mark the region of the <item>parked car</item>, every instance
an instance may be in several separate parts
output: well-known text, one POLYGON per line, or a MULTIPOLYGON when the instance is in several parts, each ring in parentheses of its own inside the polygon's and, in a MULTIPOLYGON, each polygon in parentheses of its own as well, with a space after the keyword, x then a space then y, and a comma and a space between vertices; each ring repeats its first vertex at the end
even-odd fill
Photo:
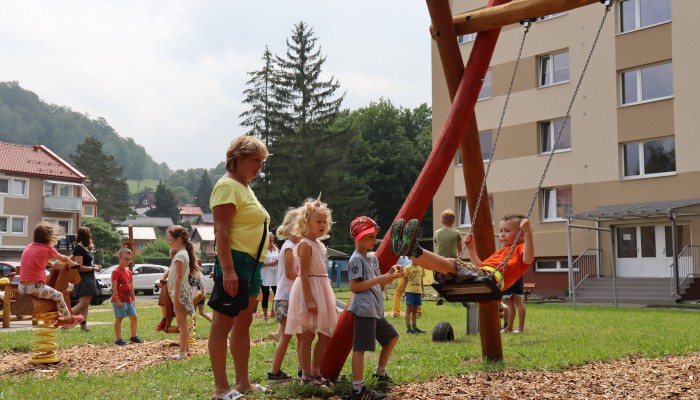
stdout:
POLYGON ((11 279, 15 276, 16 272, 16 268, 21 264, 19 262, 9 261, 0 261, 0 278, 5 277, 11 279))
MULTIPOLYGON (((214 263, 202 263, 202 272, 204 276, 204 279, 206 287, 205 293, 210 294, 213 289, 213 277, 214 263)), ((159 288, 160 277, 153 282, 153 291, 154 295, 160 295, 160 286, 159 288)))
MULTIPOLYGON (((133 268, 133 287, 136 292, 142 292, 145 294, 153 294, 153 284, 154 280, 159 280, 168 267, 152 264, 136 264, 133 268)), ((111 273, 117 266, 115 265, 104 270, 97 274, 96 276, 99 282, 106 284, 111 289, 111 273)))

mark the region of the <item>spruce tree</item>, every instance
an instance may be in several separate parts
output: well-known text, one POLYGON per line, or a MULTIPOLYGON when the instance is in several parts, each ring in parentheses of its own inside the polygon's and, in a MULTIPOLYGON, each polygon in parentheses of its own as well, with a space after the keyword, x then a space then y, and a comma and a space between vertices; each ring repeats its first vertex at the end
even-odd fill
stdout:
POLYGON ((85 141, 76 147, 76 153, 69 156, 78 170, 87 176, 86 186, 98 201, 98 216, 108 222, 115 220, 123 220, 133 212, 128 205, 129 195, 128 186, 125 180, 121 177, 123 169, 119 164, 114 156, 105 154, 102 149, 103 145, 99 140, 93 137, 86 137, 85 141))
POLYGON ((175 196, 171 190, 161 181, 160 181, 156 189, 155 196, 155 207, 147 211, 146 214, 151 217, 170 217, 174 223, 178 224, 180 220, 179 210, 175 196))
POLYGON ((197 189, 195 196, 195 204, 201 208, 203 212, 207 213, 211 212, 209 205, 210 196, 213 189, 213 185, 209 176, 208 172, 204 170, 201 176, 197 189))

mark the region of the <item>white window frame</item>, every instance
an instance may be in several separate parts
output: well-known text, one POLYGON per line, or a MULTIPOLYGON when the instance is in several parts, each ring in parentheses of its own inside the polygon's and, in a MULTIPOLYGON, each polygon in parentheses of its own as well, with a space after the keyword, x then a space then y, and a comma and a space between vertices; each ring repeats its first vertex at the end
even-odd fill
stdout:
MULTIPOLYGON (((466 196, 460 196, 455 198, 456 211, 456 227, 471 227, 471 215, 470 215, 466 196), (466 216, 466 220, 464 219, 466 216)), ((492 219, 494 218, 493 213, 494 208, 493 195, 489 194, 488 198, 492 219)))
MULTIPOLYGON (((671 64, 671 81, 673 82, 673 73, 672 62, 668 60, 668 62, 659 63, 631 69, 620 71, 618 75, 618 79, 620 106, 628 106, 652 102, 664 100, 671 98, 675 95, 672 92, 670 95, 651 98, 647 99, 643 99, 643 75, 642 71, 646 69, 662 65, 671 64), (624 96, 623 75, 631 72, 635 72, 636 84, 636 101, 625 102, 624 96)), ((671 88, 673 92, 673 83, 671 88)))
POLYGON ((561 186, 559 187, 543 188, 542 191, 541 212, 542 210, 542 222, 557 222, 566 220, 562 214, 562 216, 556 215, 558 210, 558 205, 557 200, 558 198, 557 191, 562 190, 567 190, 571 191, 571 197, 570 195, 571 202, 569 206, 573 212, 573 193, 572 186, 561 186), (548 197, 551 192, 553 194, 554 202, 550 202, 550 209, 553 205, 554 209, 554 216, 550 216, 551 213, 548 213, 547 207, 547 203, 548 197))
POLYGON ((474 41, 476 37, 476 33, 467 33, 469 34, 462 35, 458 35, 457 38, 458 45, 464 44, 467 43, 472 42, 474 41))
POLYGON ((73 220, 71 219, 55 218, 43 218, 42 221, 45 222, 60 226, 60 222, 68 223, 67 224, 67 229, 63 228, 65 229, 64 235, 72 234, 76 234, 73 229, 73 220))
POLYGON ((7 235, 26 236, 27 234, 27 224, 28 218, 27 216, 9 215, 0 215, 0 218, 7 219, 7 227, 5 231, 0 231, 1 234, 7 235), (23 229, 21 232, 17 232, 13 231, 14 223, 17 220, 23 220, 23 229))
POLYGON ((536 260, 535 265, 535 271, 543 273, 558 273, 567 272, 569 268, 568 267, 568 260, 564 259, 558 259, 556 260, 536 260), (556 262, 556 268, 541 268, 539 264, 545 262, 549 263, 556 262))
POLYGON ((1 179, 0 177, 0 181, 6 181, 7 183, 7 191, 0 191, 0 195, 4 195, 9 196, 10 193, 12 188, 12 182, 11 178, 6 177, 2 177, 1 179))
POLYGON ((492 90, 493 92, 492 84, 491 69, 489 68, 486 73, 483 79, 482 86, 479 93, 477 101, 484 100, 492 98, 492 90))
POLYGON ((545 21, 562 16, 566 15, 569 13, 565 11, 563 12, 561 12, 547 15, 537 18, 536 22, 541 22, 545 21))
POLYGON ((622 163, 621 170, 622 179, 627 180, 640 179, 665 176, 672 176, 676 174, 677 170, 677 164, 675 170, 673 171, 654 173, 646 173, 644 169, 645 165, 644 154, 644 144, 648 142, 667 139, 674 139, 674 145, 673 147, 675 155, 675 137, 664 137, 660 138, 657 138, 640 141, 622 143, 620 148, 621 154, 620 158, 622 163), (637 175, 626 175, 625 170, 626 166, 625 151, 625 146, 634 144, 638 144, 638 153, 639 169, 640 173, 637 175))
MULTIPOLYGON (((640 0, 621 0, 618 5, 618 32, 621 34, 638 31, 639 30, 648 28, 667 23, 672 21, 672 19, 661 21, 655 22, 651 24, 642 26, 641 23, 641 4, 640 0), (634 23, 634 27, 628 30, 624 30, 623 23, 623 19, 624 15, 623 10, 623 3, 628 1, 634 2, 635 8, 634 23)), ((669 7, 671 7, 671 0, 668 0, 669 7)))
MULTIPOLYGON (((551 152, 551 148, 549 149, 544 149, 543 132, 543 128, 544 124, 548 124, 549 143, 553 144, 559 132, 559 129, 555 129, 556 123, 559 122, 563 122, 565 118, 556 119, 544 121, 540 121, 538 124, 539 148, 539 154, 548 154, 551 152)), ((571 117, 566 121, 566 125, 562 134, 562 138, 564 135, 568 129, 569 141, 570 145, 571 143, 571 128, 572 130, 571 121, 571 117)), ((571 145, 569 147, 565 148, 561 148, 553 151, 555 153, 571 151, 571 145)), ((560 142, 561 144, 561 137, 560 142)))
POLYGON ((0 178, 0 179, 8 182, 8 192, 0 192, 0 195, 4 195, 8 196, 13 197, 27 198, 29 190, 29 180, 22 178, 6 177, 0 178), (15 191, 15 183, 22 182, 24 183, 24 193, 17 194, 15 191))
POLYGON ((569 65, 567 68, 569 77, 565 80, 557 81, 554 80, 554 72, 556 67, 554 64, 554 56, 566 53, 568 58, 570 53, 568 49, 564 50, 542 55, 538 57, 538 75, 537 79, 538 87, 542 88, 547 87, 563 84, 570 82, 570 57, 569 60, 569 65), (548 58, 550 62, 548 64, 547 71, 542 71, 542 61, 548 58), (547 72, 547 76, 549 76, 550 80, 544 83, 542 83, 543 72, 547 72))
POLYGON ((84 208, 84 216, 93 217, 95 216, 95 207, 91 205, 85 205, 84 208), (90 211, 88 214, 88 210, 90 211))

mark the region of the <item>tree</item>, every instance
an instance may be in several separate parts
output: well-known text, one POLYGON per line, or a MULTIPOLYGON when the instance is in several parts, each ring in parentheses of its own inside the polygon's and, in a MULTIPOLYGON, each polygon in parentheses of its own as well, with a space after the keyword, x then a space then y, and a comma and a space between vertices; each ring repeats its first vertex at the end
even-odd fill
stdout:
POLYGON ((105 257, 109 258, 114 253, 119 250, 122 244, 122 239, 120 233, 114 230, 110 224, 100 218, 92 217, 84 217, 81 221, 81 226, 88 227, 91 231, 91 232, 96 250, 95 257, 100 263, 104 263, 105 257))
POLYGON ((209 175, 205 169, 201 176, 195 196, 194 203, 201 208, 203 212, 207 213, 211 212, 209 205, 210 196, 213 189, 213 185, 209 176, 209 175))
POLYGON ((172 219, 174 223, 178 223, 180 219, 179 211, 175 197, 172 191, 166 187, 166 186, 161 180, 156 188, 155 197, 155 208, 151 209, 146 212, 146 215, 153 217, 168 217, 172 219))
POLYGON ((122 168, 117 162, 114 156, 106 155, 102 149, 102 143, 94 137, 87 137, 83 143, 77 146, 76 153, 70 156, 78 169, 87 176, 86 186, 98 200, 98 215, 106 221, 121 220, 132 214, 132 210, 128 207, 129 195, 128 186, 121 176, 122 168))

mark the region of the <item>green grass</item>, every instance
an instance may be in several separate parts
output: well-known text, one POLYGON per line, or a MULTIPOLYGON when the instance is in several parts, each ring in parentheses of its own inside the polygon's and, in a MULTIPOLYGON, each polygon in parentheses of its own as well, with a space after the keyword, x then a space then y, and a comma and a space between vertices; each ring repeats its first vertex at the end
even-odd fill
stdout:
POLYGON ((159 180, 153 179, 144 179, 140 180, 128 179, 126 181, 129 188, 130 194, 134 194, 143 191, 147 187, 153 188, 154 192, 156 188, 159 183, 159 180))
MULTIPOLYGON (((528 304, 526 334, 502 336, 504 364, 482 363, 480 337, 466 335, 466 313, 463 305, 447 304, 437 307, 434 301, 426 301, 417 325, 429 333, 423 335, 405 335, 404 318, 388 318, 402 335, 388 366, 397 386, 407 382, 424 381, 442 375, 453 375, 507 368, 538 370, 559 370, 594 361, 607 361, 628 357, 659 357, 667 355, 680 355, 700 351, 700 312, 687 310, 597 307, 578 306, 576 311, 566 304, 528 304), (455 342, 432 343, 430 333, 434 325, 442 321, 450 322, 455 331, 455 342)), ((164 362, 133 373, 70 376, 64 373, 53 379, 25 376, 21 378, 0 379, 0 398, 47 398, 70 399, 89 398, 122 399, 127 392, 132 399, 177 399, 208 398, 214 388, 208 356, 202 355, 178 362, 164 362)), ((338 385, 326 391, 302 387, 295 383, 279 387, 274 398, 307 398, 314 394, 321 397, 349 393, 350 365, 346 362, 338 385)), ((250 367, 252 381, 263 383, 272 358, 274 343, 266 341, 251 348, 250 367)), ((162 339, 163 335, 151 329, 158 322, 160 312, 153 302, 139 304, 139 335, 146 340, 162 339)), ((30 332, 0 333, 0 351, 27 351, 30 332)), ((113 341, 112 325, 93 326, 89 337, 92 344, 107 344, 113 341)), ((74 329, 59 334, 59 347, 85 343, 85 334, 74 329)), ((251 338, 261 338, 276 327, 256 318, 251 328, 251 338)), ((296 372, 293 341, 282 369, 291 374, 296 372)), ((366 377, 371 375, 376 364, 377 353, 366 353, 366 377)), ((113 321, 112 312, 91 312, 90 321, 113 321)), ((197 328, 198 337, 208 336, 209 324, 203 321, 197 328)), ((345 302, 350 296, 350 292, 338 291, 338 297, 345 302)), ((229 356, 229 378, 233 380, 232 363, 229 356)), ((386 308, 391 309, 391 302, 386 302, 386 308)))

